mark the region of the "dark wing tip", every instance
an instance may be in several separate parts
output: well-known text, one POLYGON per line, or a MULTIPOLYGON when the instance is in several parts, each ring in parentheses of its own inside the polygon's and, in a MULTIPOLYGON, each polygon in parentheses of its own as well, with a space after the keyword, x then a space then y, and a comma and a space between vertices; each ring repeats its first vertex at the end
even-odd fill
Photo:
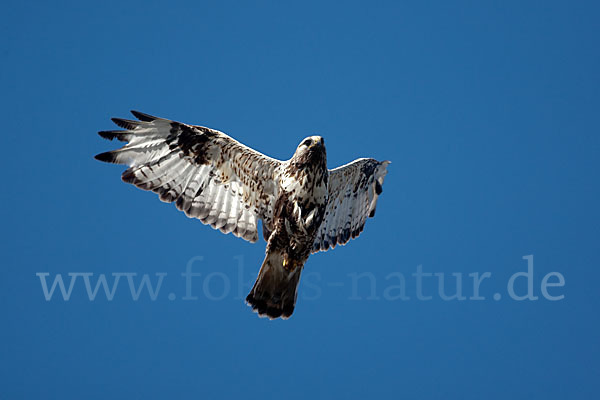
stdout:
POLYGON ((101 131, 97 133, 103 138, 108 140, 112 140, 116 138, 120 141, 127 141, 127 137, 128 131, 117 131, 113 130, 111 131, 101 131))
POLYGON ((135 110, 130 110, 131 114, 141 121, 146 122, 151 122, 157 119, 159 118, 157 117, 151 116, 151 115, 140 112, 135 110))
POLYGON ((132 168, 129 168, 123 172, 121 178, 123 182, 128 183, 134 183, 135 179, 135 175, 133 172, 132 168))
POLYGON ((98 134, 103 138, 108 140, 112 140, 117 136, 116 132, 118 131, 99 131, 98 134))
POLYGON ((114 123, 120 127, 128 130, 132 130, 136 128, 136 127, 140 125, 140 121, 134 121, 125 119, 117 118, 111 118, 111 119, 114 123))
POLYGON ((381 183, 377 180, 375 180, 375 190, 377 195, 380 195, 382 193, 383 189, 381 183))
POLYGON ((115 157, 113 153, 111 152, 103 152, 105 153, 101 153, 94 156, 95 159, 103 162, 114 163, 115 159, 115 157))

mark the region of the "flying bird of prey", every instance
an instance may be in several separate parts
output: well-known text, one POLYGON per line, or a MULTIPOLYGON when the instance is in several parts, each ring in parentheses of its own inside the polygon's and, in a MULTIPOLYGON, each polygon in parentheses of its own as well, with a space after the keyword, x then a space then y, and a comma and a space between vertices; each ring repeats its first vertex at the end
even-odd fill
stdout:
POLYGON ((380 162, 369 158, 358 159, 346 165, 330 170, 326 167, 326 152, 323 137, 309 136, 299 144, 290 160, 282 161, 268 157, 238 142, 222 132, 204 127, 185 124, 132 111, 138 121, 114 118, 113 122, 124 130, 101 131, 99 136, 111 140, 115 138, 128 143, 119 149, 99 154, 94 157, 100 161, 129 165, 122 175, 123 181, 157 193, 163 202, 175 202, 177 208, 187 215, 225 233, 231 233, 251 242, 258 241, 258 221, 262 220, 262 234, 267 243, 266 255, 253 288, 245 300, 260 316, 289 318, 294 310, 301 271, 310 254, 343 245, 362 232, 367 218, 374 215, 389 161, 380 162))

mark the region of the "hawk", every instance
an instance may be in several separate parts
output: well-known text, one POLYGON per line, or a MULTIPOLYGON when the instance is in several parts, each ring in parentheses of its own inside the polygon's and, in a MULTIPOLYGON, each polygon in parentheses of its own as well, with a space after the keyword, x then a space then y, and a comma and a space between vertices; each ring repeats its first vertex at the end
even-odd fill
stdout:
POLYGON ((380 162, 369 158, 362 158, 332 170, 327 170, 325 143, 321 136, 306 137, 297 147, 291 159, 282 161, 264 155, 240 143, 222 132, 202 126, 191 125, 132 111, 137 120, 113 118, 114 123, 124 130, 99 131, 100 137, 127 142, 122 148, 96 155, 97 160, 130 166, 122 173, 122 180, 144 190, 150 190, 158 194, 161 201, 175 204, 186 215, 225 233, 230 233, 251 242, 258 241, 258 221, 262 220, 262 234, 267 243, 266 254, 255 283, 246 300, 256 313, 271 318, 290 318, 294 310, 301 272, 310 254, 343 245, 362 232, 367 218, 374 216, 389 161, 380 162))

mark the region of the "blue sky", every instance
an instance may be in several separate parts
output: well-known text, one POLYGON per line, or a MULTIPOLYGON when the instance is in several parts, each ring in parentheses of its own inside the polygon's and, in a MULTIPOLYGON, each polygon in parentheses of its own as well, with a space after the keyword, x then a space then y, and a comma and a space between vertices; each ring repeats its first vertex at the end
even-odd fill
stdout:
MULTIPOLYGON (((139 2, 13 2, 4 5, 0 27, 3 151, 2 242, 0 394, 2 398, 288 398, 371 398, 377 396, 411 398, 517 399, 590 398, 599 392, 599 219, 599 6, 593 2, 320 2, 292 5, 279 2, 139 2), (303 137, 318 133, 326 139, 330 168, 363 156, 392 161, 377 212, 359 239, 342 248, 312 256, 307 263, 294 316, 286 322, 258 319, 241 300, 253 281, 263 257, 265 243, 251 244, 205 227, 149 194, 120 182, 121 167, 98 163, 92 155, 116 147, 95 134, 113 127, 109 117, 126 117, 130 109, 220 129, 259 151, 286 160, 303 137), (76 272, 89 274, 93 286, 101 273, 112 283, 114 273, 124 273, 111 302, 101 292, 90 301, 80 274, 68 302, 57 293, 47 302, 37 273, 47 273, 47 281, 76 272), (448 294, 456 287, 453 274, 461 274, 465 300, 442 300, 436 275, 425 280, 422 289, 432 300, 418 300, 414 274, 419 265, 425 273, 442 273, 448 294), (506 286, 513 274, 527 271, 527 255, 533 255, 533 300, 512 300, 506 286), (165 274, 155 301, 144 290, 135 302, 126 284, 147 274, 154 285, 158 274, 165 274), (562 300, 550 301, 541 294, 542 279, 551 272, 561 273, 565 285, 547 289, 562 300), (199 277, 192 278, 194 300, 185 300, 184 273, 189 262, 199 277), (484 300, 473 300, 471 273, 491 273, 479 288, 484 300), (390 298, 399 273, 404 276, 407 300, 390 298)), ((522 296, 527 290, 526 278, 516 278, 514 292, 522 296)))

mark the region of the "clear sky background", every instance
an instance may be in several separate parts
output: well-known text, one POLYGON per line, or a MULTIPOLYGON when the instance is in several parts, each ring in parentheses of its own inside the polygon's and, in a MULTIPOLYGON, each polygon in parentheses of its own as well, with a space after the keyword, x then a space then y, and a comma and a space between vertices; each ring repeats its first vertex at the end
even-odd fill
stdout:
MULTIPOLYGON (((36 398, 87 399, 125 398, 285 398, 522 399, 595 398, 600 388, 599 213, 600 10, 596 2, 518 1, 319 2, 290 5, 283 2, 74 2, 5 2, 0 17, 0 108, 2 115, 2 277, 0 281, 0 399, 36 398), (119 180, 123 168, 94 161, 93 155, 118 146, 97 136, 96 131, 114 129, 109 117, 127 117, 130 109, 215 128, 268 155, 287 160, 303 137, 317 133, 326 139, 330 168, 363 156, 392 160, 375 219, 370 219, 362 236, 345 247, 312 256, 307 263, 294 316, 289 321, 258 319, 239 297, 248 291, 263 258, 265 242, 251 244, 186 218, 172 206, 119 180), (123 277, 111 302, 101 292, 90 302, 81 277, 67 302, 57 294, 46 302, 38 272, 54 275, 83 272, 108 275, 120 272, 166 276, 154 302, 145 291, 134 302, 123 277), (444 301, 438 294, 437 277, 427 278, 422 289, 432 300, 419 301, 413 275, 420 264, 424 272, 444 273, 447 293, 455 291, 453 273, 462 273, 464 296, 473 296, 471 273, 492 273, 480 286, 484 300, 444 301), (527 269, 526 255, 534 255, 533 291, 538 300, 511 300, 506 289, 510 276, 527 269), (540 289, 543 276, 554 271, 563 275, 565 286, 548 289, 563 300, 545 300, 540 289), (185 265, 199 255, 205 259, 194 263, 193 300, 183 301, 185 265), (399 272, 405 276, 407 300, 389 298, 399 272), (370 273, 353 287, 353 275, 370 273)), ((523 277, 516 279, 515 293, 525 294, 527 285, 523 277)))

